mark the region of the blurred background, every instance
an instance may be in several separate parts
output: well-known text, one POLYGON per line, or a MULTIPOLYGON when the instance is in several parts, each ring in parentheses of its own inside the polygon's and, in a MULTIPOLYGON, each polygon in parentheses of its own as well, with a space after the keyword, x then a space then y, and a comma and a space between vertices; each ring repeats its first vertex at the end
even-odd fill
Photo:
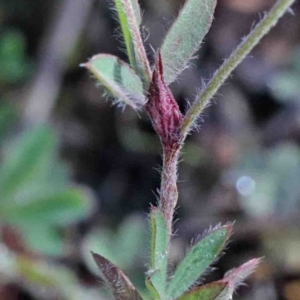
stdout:
MULTIPOLYGON (((125 271, 139 288, 143 290, 143 274, 147 268, 149 231, 147 217, 150 204, 156 204, 156 191, 159 187, 160 145, 145 114, 138 115, 129 108, 122 112, 102 97, 103 91, 80 65, 96 53, 111 53, 127 60, 122 48, 116 22, 111 13, 111 2, 103 0, 0 0, 0 274, 0 300, 81 300, 110 299, 91 258, 90 251, 98 252, 110 259, 125 271)), ((265 257, 257 271, 237 293, 234 299, 247 300, 300 300, 300 4, 298 0, 293 8, 240 66, 221 89, 210 107, 206 109, 200 121, 201 129, 188 138, 179 169, 179 205, 176 216, 175 231, 171 254, 171 267, 175 267, 194 238, 210 226, 231 221, 235 222, 234 234, 226 252, 217 264, 217 270, 205 278, 205 282, 221 278, 226 271, 254 257, 265 257)), ((183 111, 204 84, 275 0, 219 0, 212 27, 190 68, 183 73, 171 87, 183 111)), ((151 62, 166 32, 184 1, 180 0, 142 0, 144 21, 142 30, 151 62)))

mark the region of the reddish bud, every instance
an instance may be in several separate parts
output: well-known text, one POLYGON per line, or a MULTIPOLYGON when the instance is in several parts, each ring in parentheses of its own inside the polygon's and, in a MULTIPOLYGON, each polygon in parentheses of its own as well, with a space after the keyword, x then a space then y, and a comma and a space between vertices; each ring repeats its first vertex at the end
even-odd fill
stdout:
POLYGON ((149 89, 148 96, 148 100, 145 106, 146 110, 149 115, 152 122, 153 127, 159 136, 164 146, 171 147, 180 143, 181 136, 180 135, 180 126, 183 118, 182 114, 179 109, 178 105, 173 96, 171 91, 165 83, 163 79, 163 67, 160 53, 159 53, 155 68, 153 74, 151 83, 149 89))

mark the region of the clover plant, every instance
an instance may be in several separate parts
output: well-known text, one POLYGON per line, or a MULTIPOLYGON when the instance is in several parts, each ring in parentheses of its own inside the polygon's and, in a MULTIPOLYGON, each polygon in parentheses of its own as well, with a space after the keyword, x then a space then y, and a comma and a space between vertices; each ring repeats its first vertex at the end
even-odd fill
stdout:
POLYGON ((182 112, 173 96, 169 86, 187 66, 189 61, 200 47, 205 36, 211 25, 217 0, 187 0, 166 35, 160 48, 156 51, 155 64, 151 66, 148 59, 140 31, 142 16, 138 0, 114 0, 114 10, 119 21, 129 62, 129 64, 110 54, 98 54, 82 65, 89 70, 119 106, 129 105, 136 111, 142 110, 146 111, 161 142, 163 162, 161 174, 161 184, 157 207, 151 207, 150 215, 151 233, 150 267, 146 275, 147 294, 138 292, 129 279, 118 267, 99 254, 91 253, 101 272, 102 277, 110 288, 116 300, 150 299, 154 300, 227 300, 232 299, 233 292, 258 265, 261 259, 253 259, 226 273, 223 279, 204 285, 197 285, 197 281, 219 257, 227 243, 232 231, 232 224, 219 225, 203 234, 201 239, 194 244, 171 275, 168 271, 168 259, 172 234, 172 223, 178 197, 177 186, 177 173, 178 159, 186 138, 197 125, 197 119, 214 95, 235 68, 270 30, 296 0, 278 0, 244 39, 237 48, 215 73, 207 84, 201 91, 186 112, 182 112))

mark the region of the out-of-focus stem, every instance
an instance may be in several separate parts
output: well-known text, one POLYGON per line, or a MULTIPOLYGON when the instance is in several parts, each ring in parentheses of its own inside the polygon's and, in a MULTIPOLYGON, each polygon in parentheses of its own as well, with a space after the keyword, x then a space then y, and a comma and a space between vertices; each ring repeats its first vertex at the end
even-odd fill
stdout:
POLYGON ((28 89, 25 102, 24 115, 24 119, 25 123, 34 124, 46 123, 50 121, 52 112, 59 94, 62 82, 64 72, 67 66, 68 60, 80 36, 89 16, 93 4, 92 0, 67 0, 59 2, 59 6, 42 44, 40 52, 39 63, 36 73, 28 89))

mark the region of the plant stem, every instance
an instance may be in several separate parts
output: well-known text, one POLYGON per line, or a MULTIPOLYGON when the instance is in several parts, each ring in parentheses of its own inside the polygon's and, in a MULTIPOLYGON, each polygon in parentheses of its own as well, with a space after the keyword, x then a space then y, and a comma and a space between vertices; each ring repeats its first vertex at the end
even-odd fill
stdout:
POLYGON ((198 117, 218 90, 231 73, 238 65, 260 41, 262 37, 268 33, 273 26, 275 26, 278 21, 295 1, 296 0, 278 0, 272 8, 241 43, 237 48, 223 64, 220 68, 214 75, 205 88, 200 94, 186 114, 181 127, 181 132, 184 137, 185 138, 195 123, 198 117))
POLYGON ((169 245, 169 241, 171 237, 172 233, 172 225, 174 212, 177 202, 178 197, 177 184, 177 169, 178 161, 180 150, 180 146, 179 144, 174 147, 163 147, 163 162, 161 178, 160 199, 159 205, 166 221, 167 230, 168 234, 168 239, 167 248, 169 245))

